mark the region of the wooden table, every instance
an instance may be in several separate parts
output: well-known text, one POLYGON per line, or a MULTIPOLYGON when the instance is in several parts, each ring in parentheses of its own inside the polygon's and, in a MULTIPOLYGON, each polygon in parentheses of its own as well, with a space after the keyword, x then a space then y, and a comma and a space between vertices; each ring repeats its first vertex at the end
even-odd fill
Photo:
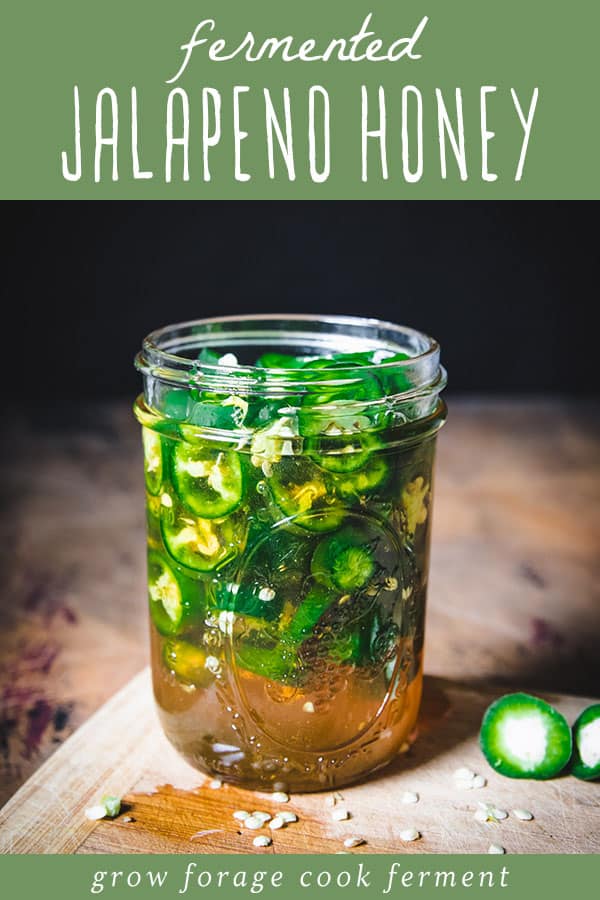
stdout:
MULTIPOLYGON (((459 680, 474 690, 490 683, 597 696, 600 692, 600 600, 598 588, 600 533, 600 438, 598 407, 563 402, 450 401, 450 420, 440 436, 426 661, 427 673, 459 680)), ((74 730, 146 664, 147 651, 141 451, 137 426, 126 404, 78 413, 74 422, 11 421, 2 481, 4 495, 0 539, 3 586, 0 610, 0 803, 7 799, 74 730)))
MULTIPOLYGON (((372 777, 334 793, 292 794, 284 806, 274 801, 272 794, 244 790, 206 777, 191 767, 170 746, 160 728, 152 700, 149 671, 145 669, 116 694, 34 773, 0 811, 0 853, 147 853, 242 854, 333 853, 343 850, 346 838, 362 839, 352 853, 485 853, 493 842, 509 853, 600 853, 600 783, 583 782, 570 775, 539 782, 506 778, 491 770, 480 753, 477 739, 482 713, 495 694, 427 675, 415 744, 372 777), (274 832, 265 827, 258 834, 272 838, 272 844, 258 851, 252 844, 257 832, 246 829, 232 816, 235 810, 258 810, 274 816, 283 810, 293 811, 298 820, 274 832), (89 821, 83 812, 107 792, 122 797, 122 812, 113 820, 89 821), (452 773, 465 766, 485 776, 485 786, 472 790, 461 789, 452 773), (481 822, 475 819, 480 804, 505 811, 505 819, 481 822), (420 833, 416 841, 403 841, 402 832, 411 827, 420 833), (526 808, 534 819, 522 822, 513 811, 526 808), (345 809, 350 818, 335 822, 334 810, 345 809), (416 794, 417 803, 402 803, 404 792, 416 794)), ((548 698, 571 722, 590 700, 549 694, 548 698)))

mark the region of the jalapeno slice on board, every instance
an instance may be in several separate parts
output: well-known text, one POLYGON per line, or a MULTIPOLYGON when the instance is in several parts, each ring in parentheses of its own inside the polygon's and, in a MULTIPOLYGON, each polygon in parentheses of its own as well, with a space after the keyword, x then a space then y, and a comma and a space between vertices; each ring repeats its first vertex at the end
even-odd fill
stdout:
POLYGON ((142 434, 144 457, 144 471, 146 487, 149 493, 154 496, 160 492, 163 478, 164 461, 161 436, 150 428, 142 427, 142 434))
POLYGON ((223 517, 235 509, 241 501, 243 492, 243 480, 241 464, 238 455, 233 451, 217 450, 202 444, 195 445, 184 441, 178 441, 174 450, 171 463, 173 484, 179 498, 184 506, 203 518, 210 519, 223 517))
POLYGON ((347 513, 332 489, 324 472, 308 460, 289 456, 272 466, 272 474, 269 481, 276 502, 286 515, 295 517, 294 522, 307 530, 315 532, 326 532, 338 528, 347 513))
POLYGON ((490 705, 484 715, 480 735, 480 746, 490 765, 501 774, 514 778, 549 779, 558 774, 568 762, 572 752, 572 739, 571 730, 563 716, 548 703, 536 697, 523 693, 516 693, 503 696, 490 705))
POLYGON ((570 770, 573 775, 582 780, 593 780, 600 779, 600 704, 594 704, 583 711, 576 721, 573 727, 573 753, 570 770))
POLYGON ((331 588, 347 593, 351 593, 364 587, 371 580, 377 568, 373 552, 364 534, 357 530, 347 527, 323 540, 316 549, 311 562, 311 571, 317 581, 331 588))
POLYGON ((189 569, 202 572, 209 572, 221 567, 243 551, 246 538, 246 529, 236 516, 223 519, 207 519, 191 515, 184 510, 176 507, 169 495, 163 495, 161 509, 161 533, 166 550, 174 560, 189 569))

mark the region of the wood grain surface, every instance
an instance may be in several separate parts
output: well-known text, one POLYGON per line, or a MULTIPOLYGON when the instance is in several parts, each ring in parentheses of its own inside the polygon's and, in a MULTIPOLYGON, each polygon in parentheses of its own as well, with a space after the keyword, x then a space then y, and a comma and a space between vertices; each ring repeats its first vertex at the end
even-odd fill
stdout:
MULTIPOLYGON (((600 436, 598 407, 550 400, 541 402, 449 401, 449 419, 439 438, 425 670, 475 687, 490 684, 596 695, 600 684, 600 587, 600 436)), ((0 803, 6 800, 70 734, 147 663, 147 641, 141 451, 138 427, 128 406, 119 405, 65 413, 61 422, 53 414, 14 422, 4 440, 0 547, 3 581, 0 602, 0 803)))
MULTIPOLYGON (((510 853, 600 852, 600 786, 565 776, 548 782, 516 781, 499 776, 488 767, 478 747, 477 734, 483 710, 493 695, 442 679, 426 678, 423 711, 415 744, 386 769, 358 785, 342 789, 338 804, 352 815, 347 821, 333 821, 327 793, 293 795, 285 806, 273 802, 269 794, 241 790, 227 785, 213 789, 210 780, 184 763, 166 742, 153 711, 148 671, 137 676, 84 725, 32 776, 0 813, 0 852, 42 853, 164 852, 173 853, 256 853, 251 841, 258 832, 245 830, 231 814, 237 809, 262 810, 274 814, 284 808, 296 813, 299 821, 274 832, 262 829, 274 842, 261 853, 335 852, 344 848, 343 839, 354 836, 366 840, 354 853, 443 852, 486 852, 490 843, 498 843, 510 853), (111 821, 89 822, 83 812, 106 792, 125 796, 122 815, 111 821), (473 817, 479 801, 508 810, 524 808, 534 813, 534 821, 522 822, 512 815, 500 823, 480 824, 473 817), (485 775, 489 783, 482 789, 467 791, 457 788, 452 773, 461 765, 485 775), (423 837, 413 843, 404 843, 398 833, 409 826, 417 828, 423 837), (417 804, 402 804, 403 791, 415 791, 420 798, 417 804)), ((549 698, 572 721, 587 700, 553 695, 549 698)))

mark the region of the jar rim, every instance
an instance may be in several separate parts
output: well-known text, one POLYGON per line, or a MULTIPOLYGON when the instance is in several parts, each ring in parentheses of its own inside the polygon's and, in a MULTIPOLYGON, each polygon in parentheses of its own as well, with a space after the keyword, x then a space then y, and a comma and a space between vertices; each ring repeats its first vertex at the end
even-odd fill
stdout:
MULTIPOLYGON (((362 375, 393 370, 411 372, 412 388, 402 394, 408 397, 425 389, 441 391, 447 382, 445 372, 439 363, 440 347, 435 339, 416 329, 371 317, 293 313, 263 313, 257 314, 208 317, 164 326, 152 331, 144 338, 142 348, 135 358, 136 368, 145 374, 173 383, 189 385, 199 381, 208 382, 217 389, 225 390, 233 377, 238 389, 244 386, 250 393, 259 381, 261 390, 307 390, 307 370, 303 370, 304 378, 298 379, 298 369, 260 367, 256 365, 202 362, 181 352, 186 347, 192 349, 214 346, 259 345, 283 343, 287 336, 289 344, 300 337, 303 344, 314 344, 315 349, 328 347, 331 353, 333 339, 348 347, 397 353, 410 351, 406 360, 380 361, 359 366, 362 375), (298 327, 304 323, 314 327, 312 331, 285 331, 285 323, 298 327)), ((313 387, 321 385, 318 375, 319 371, 327 372, 327 384, 333 387, 338 382, 347 386, 358 375, 356 365, 337 364, 313 371, 310 383, 313 387)))

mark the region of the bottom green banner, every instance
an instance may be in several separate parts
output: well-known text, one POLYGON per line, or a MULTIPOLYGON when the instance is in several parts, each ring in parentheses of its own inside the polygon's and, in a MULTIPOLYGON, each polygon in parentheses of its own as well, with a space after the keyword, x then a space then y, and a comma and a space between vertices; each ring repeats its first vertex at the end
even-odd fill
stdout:
POLYGON ((403 897, 413 892, 422 900, 441 896, 450 891, 452 895, 497 894, 513 898, 566 897, 576 884, 578 899, 597 896, 600 879, 600 855, 545 856, 539 855, 508 856, 422 855, 412 854, 376 856, 366 854, 343 860, 334 856, 184 856, 147 855, 59 856, 5 856, 0 862, 0 880, 4 896, 23 896, 30 900, 39 897, 72 900, 88 895, 101 895, 105 898, 218 898, 240 898, 246 895, 261 895, 265 898, 305 898, 316 893, 318 898, 403 897))

